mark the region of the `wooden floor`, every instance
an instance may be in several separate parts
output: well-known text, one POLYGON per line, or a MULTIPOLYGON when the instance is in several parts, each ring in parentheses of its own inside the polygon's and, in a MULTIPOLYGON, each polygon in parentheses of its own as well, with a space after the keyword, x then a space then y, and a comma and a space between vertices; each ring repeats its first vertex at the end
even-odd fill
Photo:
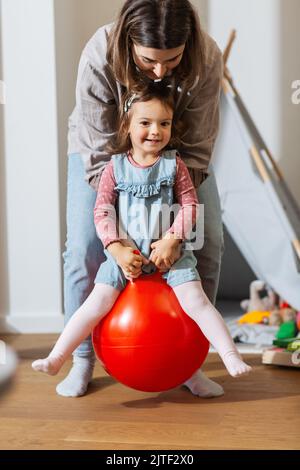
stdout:
POLYGON ((216 354, 210 354, 204 368, 208 376, 221 384, 226 392, 225 396, 214 399, 201 399, 194 396, 186 389, 181 387, 162 393, 143 393, 132 390, 114 381, 97 365, 93 382, 87 395, 80 398, 62 398, 55 393, 55 384, 65 376, 71 363, 66 364, 58 376, 51 377, 33 372, 30 365, 32 360, 47 354, 56 337, 52 335, 23 335, 4 338, 19 352, 20 362, 18 372, 13 386, 0 401, 0 449, 7 449, 139 449, 179 449, 300 449, 300 371, 261 365, 259 356, 251 355, 244 356, 254 368, 252 375, 239 379, 229 377, 216 354))

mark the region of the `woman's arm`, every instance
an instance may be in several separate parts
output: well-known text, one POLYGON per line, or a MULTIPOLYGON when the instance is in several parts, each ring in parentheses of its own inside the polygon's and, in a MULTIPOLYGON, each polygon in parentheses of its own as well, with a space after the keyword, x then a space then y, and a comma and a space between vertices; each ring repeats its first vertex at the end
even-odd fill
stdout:
POLYGON ((186 130, 181 138, 181 144, 179 149, 181 157, 187 166, 194 185, 196 188, 204 181, 208 174, 207 170, 211 157, 215 141, 218 133, 219 125, 219 103, 220 99, 221 83, 223 76, 223 58, 220 50, 212 39, 207 36, 207 65, 205 77, 199 81, 193 90, 191 90, 191 99, 180 118, 183 123, 186 130))
POLYGON ((107 62, 107 40, 113 25, 109 23, 99 28, 86 45, 81 55, 78 70, 76 88, 76 106, 69 120, 69 148, 82 155, 86 172, 86 180, 96 191, 103 169, 110 160, 110 156, 106 149, 107 145, 114 137, 116 130, 116 118, 121 92, 121 86, 116 81, 107 62))
POLYGON ((109 85, 107 78, 102 70, 96 69, 91 63, 87 62, 85 64, 76 88, 77 129, 77 134, 80 151, 84 161, 87 174, 87 179, 94 189, 97 189, 102 171, 110 160, 110 156, 106 149, 107 146, 115 136, 116 126, 117 105, 109 85), (95 176, 99 177, 94 180, 95 176))

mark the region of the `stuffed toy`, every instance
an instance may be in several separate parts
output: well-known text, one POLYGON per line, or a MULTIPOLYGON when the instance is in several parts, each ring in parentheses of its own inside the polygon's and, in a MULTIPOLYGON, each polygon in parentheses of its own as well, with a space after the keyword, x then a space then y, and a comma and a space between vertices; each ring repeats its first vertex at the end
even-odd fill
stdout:
POLYGON ((242 301, 240 304, 242 309, 244 309, 247 313, 239 319, 239 323, 263 323, 275 326, 279 326, 284 323, 296 322, 297 311, 285 303, 280 303, 279 296, 262 281, 260 280, 255 280, 250 285, 250 298, 242 301), (264 291, 268 295, 262 295, 264 291))
POLYGON ((250 283, 250 292, 249 299, 243 300, 240 304, 242 309, 247 312, 256 311, 271 311, 278 308, 278 295, 271 289, 267 286, 264 281, 256 280, 250 283), (265 291, 268 295, 261 297, 259 293, 265 291))

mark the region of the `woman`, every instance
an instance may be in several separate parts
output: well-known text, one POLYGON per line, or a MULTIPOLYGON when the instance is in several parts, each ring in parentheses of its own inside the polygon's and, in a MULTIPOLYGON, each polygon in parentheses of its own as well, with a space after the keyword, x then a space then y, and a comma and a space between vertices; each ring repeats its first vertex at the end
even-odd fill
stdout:
MULTIPOLYGON (((216 44, 208 35, 201 31, 197 14, 188 0, 126 0, 115 23, 101 27, 86 45, 80 60, 76 92, 76 106, 70 118, 69 129, 67 219, 67 239, 64 257, 64 276, 65 318, 67 322, 92 291, 99 266, 105 259, 102 245, 96 233, 93 221, 93 212, 99 180, 111 156, 104 150, 116 134, 116 120, 118 107, 126 90, 134 91, 142 82, 152 80, 168 80, 172 86, 176 105, 174 118, 183 122, 185 130, 178 150, 188 168, 199 197, 205 208, 205 244, 201 251, 195 253, 198 263, 197 267, 207 296, 214 304, 218 285, 223 242, 222 223, 217 188, 212 171, 207 171, 218 127, 219 114, 218 110, 222 67, 222 55, 216 44)), ((64 396, 79 396, 84 394, 92 377, 95 359, 90 337, 74 351, 72 369, 64 381, 57 386, 57 393, 64 396)), ((204 376, 200 370, 184 384, 195 394, 204 397, 218 396, 224 393, 222 387, 204 376)))

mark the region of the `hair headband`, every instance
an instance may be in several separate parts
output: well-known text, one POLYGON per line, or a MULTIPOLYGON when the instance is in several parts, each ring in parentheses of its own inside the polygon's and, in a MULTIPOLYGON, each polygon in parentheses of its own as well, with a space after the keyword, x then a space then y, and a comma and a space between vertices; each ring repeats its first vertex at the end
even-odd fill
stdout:
POLYGON ((130 109, 133 103, 138 97, 139 96, 135 93, 133 94, 129 97, 129 98, 125 100, 124 107, 124 112, 127 113, 130 109))

